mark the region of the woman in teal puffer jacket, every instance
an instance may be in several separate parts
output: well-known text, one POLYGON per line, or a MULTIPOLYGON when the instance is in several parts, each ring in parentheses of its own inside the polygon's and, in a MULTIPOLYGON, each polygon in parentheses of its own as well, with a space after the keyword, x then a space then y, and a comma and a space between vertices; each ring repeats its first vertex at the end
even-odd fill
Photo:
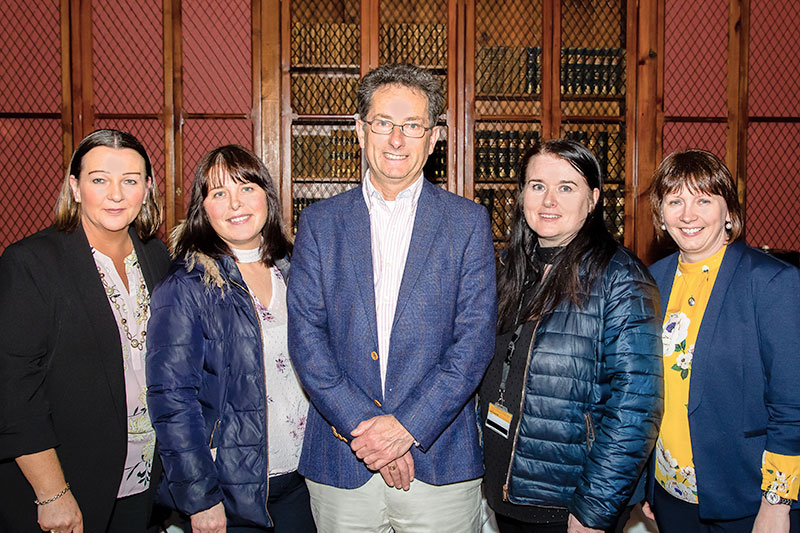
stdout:
POLYGON ((632 253, 615 242, 603 223, 600 167, 592 153, 579 143, 558 139, 539 144, 524 156, 510 242, 498 273, 498 333, 495 356, 479 389, 484 427, 485 494, 498 519, 501 532, 590 532, 614 530, 628 505, 656 438, 663 407, 658 291, 646 268, 632 253))

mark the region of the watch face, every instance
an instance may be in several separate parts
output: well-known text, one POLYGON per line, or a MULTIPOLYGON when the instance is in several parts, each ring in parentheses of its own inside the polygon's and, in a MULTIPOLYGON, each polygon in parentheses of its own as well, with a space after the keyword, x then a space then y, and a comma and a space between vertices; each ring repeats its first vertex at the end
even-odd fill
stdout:
POLYGON ((765 498, 767 502, 773 505, 777 504, 781 501, 781 497, 775 492, 769 491, 765 493, 765 498))

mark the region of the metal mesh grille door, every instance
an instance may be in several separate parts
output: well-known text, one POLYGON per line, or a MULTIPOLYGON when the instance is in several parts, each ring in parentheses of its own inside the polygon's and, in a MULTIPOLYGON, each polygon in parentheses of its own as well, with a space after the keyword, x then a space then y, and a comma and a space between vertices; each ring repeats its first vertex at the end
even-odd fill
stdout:
MULTIPOLYGON (((410 63, 427 69, 438 75, 445 93, 447 88, 448 48, 448 0, 416 0, 412 2, 385 1, 380 4, 378 45, 380 64, 397 63, 410 63)), ((423 172, 427 179, 443 187, 447 186, 447 141, 442 139, 437 142, 434 152, 429 156, 423 172)), ((439 125, 446 126, 444 121, 440 120, 439 125)))
POLYGON ((721 158, 725 157, 727 118, 727 97, 728 25, 729 9, 727 0, 714 0, 690 3, 676 0, 665 0, 664 104, 663 150, 664 156, 676 150, 700 148, 713 152, 721 158))
POLYGON ((495 244, 500 247, 509 237, 511 219, 518 196, 517 177, 521 156, 542 137, 541 120, 542 107, 541 102, 542 85, 547 82, 542 76, 542 1, 506 1, 501 5, 489 0, 475 0, 474 66, 475 120, 472 144, 473 163, 474 199, 486 207, 489 212, 495 244))
POLYGON ((55 201, 63 178, 61 112, 62 92, 59 0, 32 2, 21 0, 8 0, 0 3, 0 48, 0 87, 0 166, 4 174, 0 205, 0 253, 8 245, 52 223, 55 201))
POLYGON ((354 128, 353 116, 356 111, 356 93, 359 80, 361 50, 360 3, 356 0, 294 0, 291 4, 290 80, 291 86, 290 100, 294 119, 291 130, 292 200, 292 230, 296 231, 301 210, 311 203, 357 186, 361 175, 361 156, 354 128))
POLYGON ((750 0, 751 14, 749 60, 749 118, 747 156, 746 206, 747 241, 750 245, 781 249, 800 250, 800 76, 800 56, 797 52, 800 47, 800 4, 792 0, 750 0))

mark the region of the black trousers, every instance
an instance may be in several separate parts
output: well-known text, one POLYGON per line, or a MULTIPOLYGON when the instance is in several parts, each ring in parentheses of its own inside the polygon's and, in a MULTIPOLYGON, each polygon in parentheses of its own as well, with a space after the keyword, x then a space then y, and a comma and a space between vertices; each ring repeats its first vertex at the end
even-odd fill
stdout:
MULTIPOLYGON (((500 533, 566 533, 568 526, 567 521, 544 524, 538 524, 522 522, 502 515, 496 514, 495 516, 500 533)), ((624 510, 622 514, 618 519, 616 526, 607 530, 609 532, 618 533, 622 533, 625 526, 630 516, 633 506, 629 506, 624 510)))
MULTIPOLYGON (((230 526, 225 529, 229 533, 315 533, 316 529, 310 507, 310 499, 304 478, 295 472, 272 477, 269 480, 269 493, 267 506, 274 525, 273 529, 255 526, 230 526)), ((184 529, 186 533, 191 533, 191 526, 187 520, 184 529)))
POLYGON ((117 499, 113 508, 111 517, 106 531, 109 533, 158 533, 159 527, 148 527, 147 523, 151 510, 152 498, 145 492, 117 499))
MULTIPOLYGON (((654 491, 653 510, 660 533, 751 533, 756 515, 752 515, 744 518, 729 520, 706 520, 700 519, 698 505, 685 502, 672 496, 656 482, 654 491)), ((790 512, 790 533, 800 533, 800 510, 790 512)))

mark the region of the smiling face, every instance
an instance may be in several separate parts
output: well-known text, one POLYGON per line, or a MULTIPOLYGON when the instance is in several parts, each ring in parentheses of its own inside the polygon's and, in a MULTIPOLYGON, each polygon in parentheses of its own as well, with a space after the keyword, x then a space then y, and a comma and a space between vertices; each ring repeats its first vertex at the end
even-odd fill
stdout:
POLYGON ((727 240, 725 223, 730 219, 726 203, 722 196, 691 191, 687 186, 665 194, 661 208, 662 219, 667 231, 679 247, 684 261, 691 263, 704 260, 720 250, 727 240))
POLYGON ((69 180, 74 199, 81 205, 81 223, 91 244, 96 237, 103 239, 127 231, 130 224, 137 218, 145 200, 151 179, 146 175, 145 162, 141 155, 131 148, 118 149, 102 146, 90 149, 83 157, 79 176, 70 175, 69 180))
MULTIPOLYGON (((397 194, 412 184, 421 174, 427 158, 432 152, 439 134, 439 127, 429 130, 420 138, 406 137, 398 126, 387 135, 372 133, 369 125, 358 119, 356 129, 360 145, 368 162, 373 185, 379 190, 386 200, 394 200, 397 194)), ((371 122, 377 119, 385 119, 397 125, 408 123, 415 123, 426 127, 430 127, 427 111, 427 100, 422 93, 405 86, 392 84, 380 87, 373 94, 369 112, 365 120, 371 122)))
POLYGON ((232 248, 245 250, 259 247, 261 240, 261 233, 265 225, 268 211, 266 193, 260 187, 253 183, 247 182, 240 183, 233 180, 226 174, 215 180, 209 180, 209 190, 203 202, 210 224, 219 237, 232 248))
POLYGON ((599 199, 599 189, 590 189, 585 178, 565 160, 547 153, 532 157, 528 166, 523 194, 523 208, 526 221, 529 226, 538 236, 539 245, 544 247, 563 246, 569 243, 576 235, 599 199))

